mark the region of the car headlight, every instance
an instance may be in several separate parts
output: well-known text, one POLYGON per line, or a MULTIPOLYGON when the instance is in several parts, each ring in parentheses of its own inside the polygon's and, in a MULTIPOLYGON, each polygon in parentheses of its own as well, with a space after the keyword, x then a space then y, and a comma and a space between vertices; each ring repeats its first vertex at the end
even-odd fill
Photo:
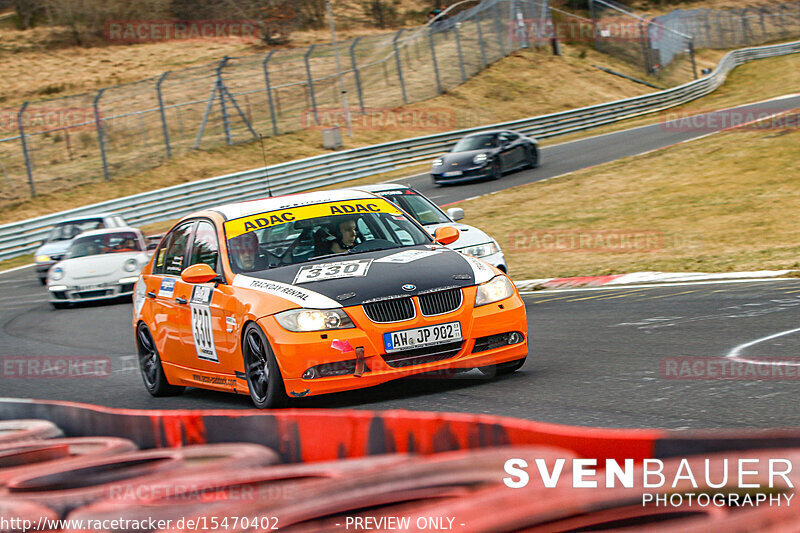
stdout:
POLYGON ((49 276, 51 280, 56 281, 63 279, 65 274, 63 268, 59 267, 54 267, 56 268, 52 268, 49 272, 49 276))
POLYGON ((50 256, 46 255, 39 255, 35 256, 35 262, 38 263, 48 262, 51 260, 50 256))
POLYGON ((476 164, 481 164, 486 162, 488 158, 487 154, 483 153, 476 155, 473 159, 473 163, 476 164))
POLYGON ((476 307, 496 302, 508 298, 514 294, 514 288, 510 280, 504 275, 497 275, 489 281, 478 286, 475 302, 476 307))
POLYGON ((320 310, 299 308, 286 311, 276 314, 275 318, 282 327, 290 331, 297 332, 305 332, 335 329, 353 328, 354 324, 348 315, 343 311, 339 309, 320 310))
POLYGON ((137 261, 133 258, 128 258, 123 265, 123 269, 128 272, 133 272, 137 269, 138 265, 137 261))
POLYGON ((499 246, 494 242, 490 242, 484 244, 472 246, 464 248, 457 250, 462 254, 474 257, 479 258, 491 255, 499 252, 499 246))
POLYGON ((432 166, 437 167, 435 166, 440 166, 443 164, 443 160, 442 158, 438 158, 433 161, 432 166))

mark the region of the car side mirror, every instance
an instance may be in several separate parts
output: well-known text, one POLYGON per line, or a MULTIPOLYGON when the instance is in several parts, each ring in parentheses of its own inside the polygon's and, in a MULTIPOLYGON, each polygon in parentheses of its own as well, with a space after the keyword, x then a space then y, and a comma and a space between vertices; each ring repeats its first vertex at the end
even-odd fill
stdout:
POLYGON ((456 228, 449 226, 444 226, 439 228, 435 231, 434 238, 435 242, 439 244, 446 245, 452 244, 454 242, 459 238, 459 232, 456 228))
POLYGON ((450 208, 445 212, 451 220, 456 221, 462 220, 465 216, 464 210, 461 208, 450 208))
POLYGON ((181 280, 187 283, 196 284, 207 283, 217 279, 218 274, 206 264, 200 263, 188 267, 181 272, 181 280))

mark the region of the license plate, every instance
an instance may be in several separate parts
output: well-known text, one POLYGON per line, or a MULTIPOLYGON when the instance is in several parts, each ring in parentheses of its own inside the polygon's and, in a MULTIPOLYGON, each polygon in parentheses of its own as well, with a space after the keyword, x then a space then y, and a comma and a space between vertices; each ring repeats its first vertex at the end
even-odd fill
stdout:
POLYGON ((100 289, 105 288, 105 285, 101 284, 94 284, 90 285, 81 285, 77 286, 77 290, 81 291, 92 290, 100 289))
POLYGON ((460 327, 460 322, 451 322, 447 323, 423 327, 392 332, 383 334, 384 345, 387 353, 451 342, 463 340, 460 327))
POLYGON ((460 176, 462 175, 462 171, 447 171, 449 172, 444 172, 443 175, 445 177, 451 177, 460 176))

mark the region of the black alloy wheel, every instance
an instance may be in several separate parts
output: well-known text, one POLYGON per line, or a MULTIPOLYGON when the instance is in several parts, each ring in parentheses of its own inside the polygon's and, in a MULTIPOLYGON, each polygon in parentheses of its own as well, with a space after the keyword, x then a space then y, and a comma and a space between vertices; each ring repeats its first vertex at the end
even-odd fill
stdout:
POLYGON ((183 393, 186 387, 172 385, 168 383, 165 376, 159 355, 152 336, 147 326, 141 321, 137 328, 137 345, 139 357, 139 365, 145 387, 150 394, 155 397, 175 396, 183 393))
POLYGON ((243 344, 242 348, 244 360, 246 377, 251 398, 257 408, 278 408, 283 407, 289 402, 277 362, 266 337, 260 327, 254 323, 250 323, 245 329, 243 336, 243 344))

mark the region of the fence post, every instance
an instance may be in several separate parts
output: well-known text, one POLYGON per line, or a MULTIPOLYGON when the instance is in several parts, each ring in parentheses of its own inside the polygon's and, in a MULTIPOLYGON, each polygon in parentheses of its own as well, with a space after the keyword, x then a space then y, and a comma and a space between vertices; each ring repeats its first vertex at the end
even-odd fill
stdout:
POLYGON ((693 38, 689 40, 688 49, 692 66, 694 79, 698 79, 697 67, 696 64, 694 46, 694 40, 693 38))
POLYGON ((501 24, 497 4, 495 3, 492 8, 494 23, 500 50, 502 58, 506 56, 506 55, 501 24))
POLYGON ((647 28, 642 21, 640 24, 640 38, 642 50, 643 57, 643 61, 644 69, 646 74, 652 74, 652 66, 650 65, 649 56, 648 43, 647 28))
POLYGON ((360 36, 354 39, 349 49, 350 53, 351 63, 354 75, 361 113, 363 115, 365 112, 361 82, 355 53, 355 49, 361 38, 360 36))
POLYGON ((95 121, 99 144, 101 155, 104 177, 106 181, 110 180, 109 172, 105 148, 104 135, 102 124, 102 120, 99 111, 99 102, 106 88, 102 88, 98 92, 94 99, 93 104, 94 113, 95 117, 95 121))
POLYGON ((403 98, 404 104, 408 104, 408 101, 401 63, 401 59, 398 47, 397 42, 400 36, 404 31, 402 28, 398 30, 393 39, 393 46, 401 89, 403 98))
POLYGON ((268 69, 268 63, 275 51, 276 50, 270 50, 262 63, 262 66, 264 74, 269 106, 272 125, 273 133, 274 135, 278 135, 278 128, 272 91, 268 69))
POLYGON ((171 151, 170 140, 166 115, 164 107, 162 92, 161 87, 163 82, 170 73, 170 71, 166 71, 161 76, 156 84, 156 88, 159 107, 161 117, 163 134, 164 138, 167 155, 168 158, 171 158, 171 151))
POLYGON ((788 33, 785 22, 784 17, 784 4, 782 3, 778 5, 779 15, 779 21, 781 28, 781 33, 782 39, 786 39, 788 33))
POLYGON ((462 49, 460 33, 460 28, 461 22, 456 22, 454 25, 455 36, 456 38, 457 52, 462 82, 466 82, 467 78, 465 69, 464 65, 462 49))
POLYGON ((320 125, 315 94, 313 80, 311 72, 309 58, 316 46, 312 44, 304 55, 304 59, 308 85, 312 108, 316 125, 320 125))
POLYGON ((488 63, 485 48, 485 44, 483 38, 481 25, 480 20, 480 14, 476 14, 475 23, 477 28, 478 38, 479 43, 481 52, 482 63, 482 67, 485 69, 488 63))
POLYGON ((431 53, 438 93, 442 95, 443 91, 438 66, 435 49, 435 43, 432 30, 428 29, 428 35, 431 53))
POLYGON ((221 113, 223 122, 223 127, 228 145, 232 145, 233 143, 230 130, 230 126, 225 103, 225 97, 223 89, 222 74, 222 70, 230 58, 226 55, 219 63, 216 70, 216 81, 221 113))
POLYGON ((31 192, 31 196, 35 197, 36 195, 33 177, 32 164, 29 156, 24 129, 23 115, 30 102, 26 101, 20 109, 17 116, 23 154, 24 156, 29 185, 31 192))

